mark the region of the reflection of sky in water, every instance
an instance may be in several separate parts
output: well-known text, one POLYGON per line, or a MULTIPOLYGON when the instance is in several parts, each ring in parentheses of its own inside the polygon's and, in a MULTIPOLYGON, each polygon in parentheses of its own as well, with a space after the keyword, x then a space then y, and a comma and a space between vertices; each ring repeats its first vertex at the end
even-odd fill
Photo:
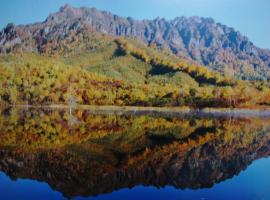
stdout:
MULTIPOLYGON (((94 198, 75 198, 78 199, 116 199, 114 200, 123 199, 166 199, 174 200, 179 199, 188 200, 226 200, 230 199, 257 200, 266 200, 270 199, 270 194, 269 190, 270 182, 270 159, 260 159, 262 160, 256 161, 243 172, 240 175, 216 185, 212 189, 189 190, 177 190, 172 187, 168 187, 160 189, 157 189, 153 187, 148 187, 138 186, 132 189, 124 189, 114 192, 111 194, 100 195, 94 198)), ((43 200, 54 199, 64 199, 60 193, 52 190, 47 184, 29 180, 24 180, 20 179, 16 181, 12 181, 2 173, 0 173, 0 199, 10 200, 11 199, 43 200)))

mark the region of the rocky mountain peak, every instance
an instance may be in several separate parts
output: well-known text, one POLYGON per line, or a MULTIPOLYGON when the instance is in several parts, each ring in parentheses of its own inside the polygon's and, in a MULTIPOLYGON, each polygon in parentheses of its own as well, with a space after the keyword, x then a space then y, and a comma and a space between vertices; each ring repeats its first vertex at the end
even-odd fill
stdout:
POLYGON ((68 4, 64 4, 66 5, 61 6, 59 10, 59 12, 67 12, 68 10, 72 10, 76 8, 74 8, 68 4))

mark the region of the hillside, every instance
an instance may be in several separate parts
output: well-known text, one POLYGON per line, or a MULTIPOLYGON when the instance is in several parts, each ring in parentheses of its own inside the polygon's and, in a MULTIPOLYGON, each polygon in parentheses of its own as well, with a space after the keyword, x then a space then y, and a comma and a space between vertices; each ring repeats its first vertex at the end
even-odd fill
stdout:
MULTIPOLYGON (((66 44, 63 54, 52 54, 21 53, 5 55, 0 57, 0 64, 2 75, 0 79, 1 88, 0 92, 1 104, 33 104, 37 105, 48 104, 62 104, 113 105, 162 106, 219 107, 256 107, 262 105, 266 105, 269 101, 270 91, 267 83, 252 83, 245 81, 237 81, 229 77, 225 77, 204 67, 190 64, 174 56, 158 50, 150 48, 134 40, 127 40, 123 38, 112 38, 95 33, 99 40, 100 44, 94 50, 74 51, 68 52, 70 43, 66 44)), ((94 42, 82 43, 81 49, 86 48, 94 42)))
POLYGON ((70 32, 74 34, 82 34, 80 39, 83 41, 83 31, 81 30, 82 24, 87 25, 97 32, 117 36, 122 36, 136 38, 147 45, 151 45, 171 51, 179 57, 191 61, 195 61, 197 64, 204 65, 214 70, 219 71, 227 75, 233 76, 244 79, 261 79, 259 80, 269 79, 270 65, 270 51, 266 49, 261 49, 257 47, 244 36, 240 33, 231 28, 216 22, 210 18, 190 17, 192 18, 180 17, 171 20, 167 20, 158 18, 154 20, 145 20, 141 21, 130 18, 124 18, 104 11, 100 11, 93 8, 74 8, 66 4, 56 13, 50 15, 44 22, 23 26, 16 26, 9 24, 0 34, 0 52, 5 53, 12 51, 42 52, 46 51, 45 47, 52 46, 54 52, 60 48, 59 40, 63 43, 69 42, 73 42, 70 32))

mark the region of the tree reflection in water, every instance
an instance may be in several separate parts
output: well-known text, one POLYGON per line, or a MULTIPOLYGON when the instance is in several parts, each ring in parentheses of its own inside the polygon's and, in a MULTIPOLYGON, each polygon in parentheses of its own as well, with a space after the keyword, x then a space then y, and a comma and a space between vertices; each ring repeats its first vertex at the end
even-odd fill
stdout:
POLYGON ((214 118, 208 117, 160 115, 152 114, 115 114, 95 113, 83 110, 73 110, 71 117, 69 110, 15 109, 6 109, 1 111, 0 122, 0 170, 13 178, 27 178, 46 182, 54 189, 63 193, 66 197, 89 196, 111 192, 119 189, 143 184, 157 187, 161 187, 169 185, 178 188, 208 188, 219 182, 226 180, 238 174, 258 158, 267 157, 270 153, 270 119, 255 117, 246 118, 222 117, 214 118), (76 123, 70 123, 70 118, 76 119, 76 123))

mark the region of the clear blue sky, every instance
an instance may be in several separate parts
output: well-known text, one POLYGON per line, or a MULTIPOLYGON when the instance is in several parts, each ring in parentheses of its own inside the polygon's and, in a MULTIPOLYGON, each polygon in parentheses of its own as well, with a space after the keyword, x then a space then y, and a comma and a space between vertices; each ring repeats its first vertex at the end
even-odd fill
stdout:
POLYGON ((137 19, 142 19, 147 18, 152 19, 159 16, 167 19, 171 19, 177 16, 190 16, 213 17, 216 21, 235 28, 248 37, 257 46, 270 49, 270 0, 0 0, 0 28, 2 29, 7 23, 12 22, 16 24, 23 24, 36 22, 45 20, 48 14, 55 12, 59 9, 59 7, 67 3, 76 7, 84 6, 91 7, 95 7, 99 9, 106 10, 122 16, 130 16, 137 19))

